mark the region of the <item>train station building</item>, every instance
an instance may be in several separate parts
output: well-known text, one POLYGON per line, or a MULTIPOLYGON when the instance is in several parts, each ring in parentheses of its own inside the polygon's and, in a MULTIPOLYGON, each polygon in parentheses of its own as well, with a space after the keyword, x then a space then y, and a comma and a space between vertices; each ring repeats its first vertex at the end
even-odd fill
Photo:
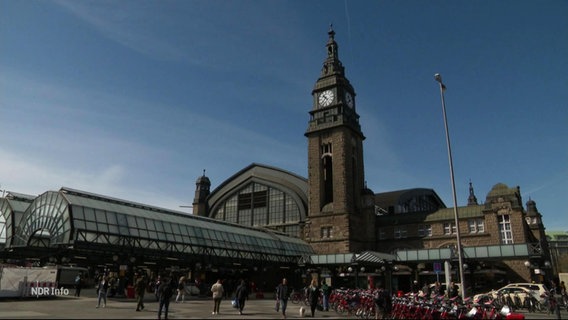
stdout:
POLYGON ((333 286, 372 286, 380 283, 394 289, 408 290, 415 279, 421 283, 442 280, 448 272, 457 282, 456 230, 461 232, 466 284, 471 287, 515 281, 543 281, 551 275, 550 256, 541 215, 532 199, 523 205, 520 188, 497 183, 487 194, 484 202, 479 204, 471 183, 468 204, 457 208, 459 224, 454 223, 454 209, 447 207, 433 189, 413 188, 376 194, 366 186, 363 158, 363 142, 365 138, 360 125, 355 89, 346 77, 334 31, 330 29, 321 72, 312 90, 312 108, 308 111, 308 126, 304 134, 308 141, 308 177, 302 177, 281 168, 254 163, 238 172, 212 190, 211 182, 205 173, 197 178, 192 215, 65 187, 36 196, 9 192, 0 199, 0 258, 4 263, 33 264, 71 264, 111 270, 124 274, 142 268, 151 273, 170 271, 182 272, 191 278, 212 282, 218 278, 247 278, 258 283, 276 284, 283 275, 298 284, 314 277, 330 280, 333 286), (439 268, 442 263, 450 268, 439 268))

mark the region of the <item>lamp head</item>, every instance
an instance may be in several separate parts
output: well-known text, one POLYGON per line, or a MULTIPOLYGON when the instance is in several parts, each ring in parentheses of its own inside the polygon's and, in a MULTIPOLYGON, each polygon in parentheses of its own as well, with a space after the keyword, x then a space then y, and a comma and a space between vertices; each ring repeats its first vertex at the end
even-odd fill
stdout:
POLYGON ((440 74, 438 73, 437 72, 434 76, 436 81, 440 83, 442 83, 442 79, 440 74))

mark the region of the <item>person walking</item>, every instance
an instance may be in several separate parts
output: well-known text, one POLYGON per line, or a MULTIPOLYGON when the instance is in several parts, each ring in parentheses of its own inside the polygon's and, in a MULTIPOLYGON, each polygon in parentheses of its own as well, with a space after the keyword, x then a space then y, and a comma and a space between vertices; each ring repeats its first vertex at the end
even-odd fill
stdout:
POLYGON ((178 284, 177 289, 176 303, 178 303, 181 296, 181 302, 184 303, 185 295, 185 279, 186 279, 183 275, 179 280, 178 284))
POLYGON ((318 285, 317 279, 312 279, 310 286, 307 288, 307 292, 308 300, 310 304, 311 314, 312 318, 316 317, 315 316, 315 311, 319 303, 320 293, 320 289, 318 285))
POLYGON ((136 278, 135 283, 135 291, 137 300, 137 304, 136 311, 140 311, 144 309, 144 296, 147 285, 145 277, 141 274, 136 273, 138 274, 135 274, 136 278))
POLYGON ((241 315, 245 305, 245 301, 248 297, 249 293, 248 287, 245 281, 246 280, 241 280, 240 284, 237 288, 235 292, 235 298, 237 301, 237 307, 239 311, 240 316, 241 315))
POLYGON ((161 276, 157 276, 157 278, 154 283, 154 293, 157 301, 159 302, 159 294, 158 290, 162 282, 161 280, 161 276))
POLYGON ((424 297, 426 298, 430 298, 431 293, 430 292, 430 288, 427 282, 424 282, 424 284, 422 288, 422 292, 424 297))
MULTIPOLYGON (((277 305, 278 306, 279 305, 282 312, 282 318, 286 319, 286 312, 287 304, 289 296, 289 292, 288 283, 286 278, 283 278, 282 283, 278 285, 276 292, 277 294, 277 301, 278 299, 277 305)), ((278 307, 277 307, 277 311, 278 311, 278 307)))
POLYGON ((218 279, 216 283, 211 287, 212 296, 214 304, 214 308, 213 309, 212 314, 219 314, 220 304, 222 299, 224 295, 224 289, 222 284, 221 279, 218 279))
POLYGON ((162 311, 164 311, 164 319, 167 320, 168 316, 170 300, 173 294, 173 286, 170 279, 166 278, 163 278, 158 289, 159 304, 158 315, 158 320, 162 319, 161 318, 162 311))
POLYGON ((102 307, 105 308, 106 307, 107 299, 107 294, 109 285, 108 276, 104 275, 106 276, 102 276, 100 281, 99 281, 97 289, 98 293, 98 302, 96 308, 99 308, 101 304, 102 299, 103 303, 102 307))
POLYGON ((329 311, 329 300, 331 293, 331 287, 327 285, 326 281, 324 280, 323 279, 321 287, 323 306, 323 310, 328 311, 329 311))
POLYGON ((375 305, 375 319, 380 320, 389 318, 392 307, 392 300, 389 292, 384 289, 379 288, 374 299, 375 305))
POLYGON ((449 298, 454 298, 458 296, 459 294, 459 289, 457 285, 456 285, 454 281, 450 282, 450 287, 449 285, 448 292, 449 298))

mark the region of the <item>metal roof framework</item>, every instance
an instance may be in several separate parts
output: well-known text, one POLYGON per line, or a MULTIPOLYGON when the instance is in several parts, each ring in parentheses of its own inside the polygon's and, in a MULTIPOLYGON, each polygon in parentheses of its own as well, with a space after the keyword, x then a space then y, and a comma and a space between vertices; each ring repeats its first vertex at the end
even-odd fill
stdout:
POLYGON ((141 257, 147 260, 158 260, 163 259, 197 261, 201 260, 230 262, 263 261, 270 263, 283 263, 296 264, 300 256, 313 253, 311 246, 302 240, 269 230, 242 226, 188 214, 112 198, 63 187, 60 191, 49 191, 36 198, 29 206, 23 215, 13 239, 12 248, 27 248, 34 239, 48 239, 46 247, 94 254, 121 254, 141 257))

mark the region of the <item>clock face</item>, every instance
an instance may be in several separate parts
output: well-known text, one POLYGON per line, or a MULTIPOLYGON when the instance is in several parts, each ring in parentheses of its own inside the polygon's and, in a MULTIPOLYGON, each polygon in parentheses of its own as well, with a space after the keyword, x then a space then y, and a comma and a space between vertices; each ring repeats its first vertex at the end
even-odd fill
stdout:
POLYGON ((345 98, 346 104, 349 106, 347 107, 353 108, 354 104, 354 103, 352 95, 348 92, 346 92, 345 94, 345 98))
POLYGON ((319 105, 323 107, 329 106, 333 101, 334 99, 334 95, 333 91, 329 90, 326 90, 319 95, 318 100, 319 105))

